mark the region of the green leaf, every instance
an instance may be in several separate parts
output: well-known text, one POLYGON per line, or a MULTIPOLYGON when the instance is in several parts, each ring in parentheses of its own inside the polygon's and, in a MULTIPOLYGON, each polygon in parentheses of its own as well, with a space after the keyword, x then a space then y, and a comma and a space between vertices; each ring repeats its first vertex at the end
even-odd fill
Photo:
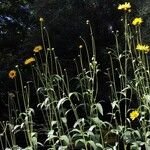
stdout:
POLYGON ((81 133, 81 131, 75 128, 76 129, 74 129, 70 132, 76 132, 81 133))
MULTIPOLYGON (((103 144, 97 143, 96 142, 96 146, 102 149, 103 150, 104 149, 102 145, 103 144)), ((99 150, 100 150, 100 149, 99 148, 99 150)))
POLYGON ((111 103, 113 110, 116 106, 118 109, 119 105, 118 107, 118 101, 114 101, 111 103))
POLYGON ((77 146, 79 142, 84 143, 82 144, 86 145, 86 143, 85 139, 79 139, 75 141, 75 148, 77 146))
POLYGON ((104 149, 102 145, 103 144, 97 143, 96 142, 96 146, 102 149, 103 150, 104 149))
POLYGON ((73 127, 76 128, 77 126, 82 124, 83 125, 84 125, 85 119, 83 118, 79 119, 75 122, 75 123, 73 127))
POLYGON ((145 146, 146 150, 150 150, 150 145, 146 143, 145 142, 145 146))
POLYGON ((65 124, 67 123, 67 118, 65 117, 61 117, 62 122, 65 124))
POLYGON ((95 104, 95 105, 101 115, 103 115, 103 109, 101 104, 99 103, 95 104))
POLYGON ((52 127, 57 124, 57 121, 53 121, 55 120, 51 121, 51 125, 52 127))
POLYGON ((48 137, 45 142, 46 142, 55 138, 57 138, 56 134, 55 136, 54 134, 54 130, 50 130, 48 133, 48 137))
POLYGON ((33 150, 32 147, 26 147, 25 149, 21 149, 24 150, 33 150))
POLYGON ((37 133, 36 132, 32 132, 31 135, 31 137, 33 137, 37 136, 37 133))
POLYGON ((37 144, 37 137, 33 136, 35 137, 31 137, 33 138, 31 139, 34 146, 37 146, 38 142, 37 144))
POLYGON ((96 126, 97 125, 93 125, 87 130, 92 131, 93 131, 93 130, 96 126))
POLYGON ((39 142, 38 142, 37 143, 37 144, 43 147, 45 146, 41 143, 39 142))
POLYGON ((70 142, 69 143, 69 139, 66 135, 62 135, 61 137, 60 135, 60 140, 66 141, 65 142, 68 146, 70 142))
POLYGON ((25 125, 25 123, 23 123, 20 125, 21 129, 23 129, 25 125))
POLYGON ((62 79, 59 75, 55 74, 53 77, 54 80, 61 81, 62 79))
POLYGON ((69 94, 69 99, 71 99, 72 95, 76 96, 79 101, 79 97, 77 92, 72 92, 70 93, 69 94))
POLYGON ((139 137, 137 138, 141 139, 141 136, 139 131, 138 130, 134 130, 133 133, 134 134, 136 134, 135 137, 139 137))
POLYGON ((97 148, 96 144, 91 140, 86 142, 88 143, 92 146, 94 150, 98 149, 97 148))
POLYGON ((95 134, 92 132, 88 130, 87 133, 88 137, 89 136, 95 137, 95 134))
POLYGON ((20 131, 21 125, 15 125, 12 131, 13 132, 16 134, 16 133, 20 131))
POLYGON ((79 133, 77 133, 73 135, 72 138, 73 139, 78 138, 78 139, 82 137, 83 137, 83 135, 79 133))
POLYGON ((95 117, 91 119, 95 122, 93 123, 97 124, 99 126, 100 126, 104 123, 97 117, 95 117))
POLYGON ((115 134, 118 135, 119 133, 120 132, 116 129, 111 129, 111 131, 110 132, 115 134))
POLYGON ((147 137, 145 138, 149 138, 150 134, 150 131, 147 131, 145 136, 147 137))
POLYGON ((122 132, 125 127, 126 126, 123 126, 119 125, 117 129, 119 132, 122 132))
POLYGON ((57 105, 57 109, 59 110, 61 105, 63 105, 64 102, 68 100, 67 96, 66 98, 65 96, 64 98, 60 99, 57 105))
POLYGON ((58 150, 67 150, 67 146, 59 146, 58 150))

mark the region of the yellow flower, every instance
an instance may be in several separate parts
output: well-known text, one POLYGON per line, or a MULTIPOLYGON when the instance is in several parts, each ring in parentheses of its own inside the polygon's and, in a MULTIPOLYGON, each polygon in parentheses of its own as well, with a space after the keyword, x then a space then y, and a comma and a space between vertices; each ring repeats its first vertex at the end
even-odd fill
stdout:
POLYGON ((44 20, 41 16, 39 19, 40 22, 43 22, 44 20))
POLYGON ((35 58, 33 57, 31 57, 29 58, 24 61, 24 62, 25 65, 32 64, 30 63, 35 62, 35 58))
POLYGON ((132 111, 130 114, 130 118, 132 121, 136 119, 139 115, 139 112, 136 110, 132 111))
POLYGON ((136 50, 142 51, 146 53, 150 52, 149 51, 149 46, 147 45, 138 44, 136 48, 136 50))
POLYGON ((16 71, 15 70, 11 70, 8 74, 9 78, 13 79, 14 78, 16 77, 16 71))
POLYGON ((38 46, 37 46, 32 50, 36 53, 42 50, 42 46, 40 45, 38 46))
POLYGON ((128 2, 123 3, 125 4, 119 4, 118 9, 118 10, 131 11, 130 7, 131 9, 131 4, 128 2))
POLYGON ((143 22, 142 18, 135 18, 132 22, 132 23, 134 26, 139 25, 143 22))

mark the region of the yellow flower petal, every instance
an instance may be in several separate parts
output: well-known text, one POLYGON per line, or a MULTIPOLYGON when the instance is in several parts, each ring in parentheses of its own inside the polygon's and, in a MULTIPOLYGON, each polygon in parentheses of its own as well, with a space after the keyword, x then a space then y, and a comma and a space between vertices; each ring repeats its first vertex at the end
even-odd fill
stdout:
POLYGON ((130 114, 130 118, 132 121, 136 119, 139 115, 139 113, 136 109, 134 112, 133 110, 130 114))
POLYGON ((139 25, 143 22, 142 18, 135 18, 132 22, 132 23, 134 26, 139 25))
POLYGON ((144 53, 148 53, 150 49, 150 47, 147 45, 138 44, 136 48, 136 50, 146 52, 144 53))
POLYGON ((35 58, 33 57, 31 57, 29 58, 24 61, 24 62, 25 65, 32 64, 30 63, 35 62, 35 58))
POLYGON ((13 79, 14 78, 16 77, 16 71, 15 70, 11 70, 8 74, 9 78, 13 79))
POLYGON ((118 9, 118 10, 122 10, 126 11, 130 10, 131 12, 131 4, 128 2, 123 3, 125 4, 119 4, 118 9))
POLYGON ((42 46, 40 45, 38 46, 37 46, 32 50, 36 53, 42 50, 42 46))

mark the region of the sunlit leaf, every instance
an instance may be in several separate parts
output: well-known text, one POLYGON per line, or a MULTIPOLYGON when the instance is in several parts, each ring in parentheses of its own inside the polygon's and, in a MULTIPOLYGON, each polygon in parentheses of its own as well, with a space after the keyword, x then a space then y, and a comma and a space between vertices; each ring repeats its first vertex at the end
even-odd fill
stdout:
POLYGON ((140 140, 141 138, 141 136, 139 131, 137 130, 133 130, 133 135, 134 133, 136 138, 137 136, 140 140))
POLYGON ((67 118, 65 117, 61 117, 62 122, 65 124, 67 123, 67 118))
POLYGON ((99 126, 100 126, 104 123, 97 117, 95 117, 91 119, 95 122, 93 123, 97 124, 99 126))
POLYGON ((145 136, 146 138, 150 138, 149 135, 150 137, 150 131, 147 131, 145 136))
POLYGON ((58 150, 68 150, 67 147, 68 146, 59 146, 58 150))
POLYGON ((102 144, 98 143, 96 143, 96 146, 100 148, 99 150, 103 150, 103 148, 102 144))
POLYGON ((51 125, 52 127, 57 124, 57 121, 52 120, 51 123, 51 125))
POLYGON ((68 146, 69 144, 69 139, 66 135, 62 135, 61 137, 60 135, 60 140, 66 141, 65 142, 68 146))
POLYGON ((87 130, 92 131, 93 131, 93 130, 96 126, 97 125, 93 125, 87 130))
POLYGON ((86 142, 85 139, 79 139, 75 141, 75 146, 77 146, 79 142, 84 144, 85 146, 86 142))
POLYGON ((103 115, 103 109, 101 104, 99 103, 95 104, 95 105, 100 114, 103 115))
POLYGON ((59 110, 61 105, 63 105, 64 102, 68 100, 67 96, 66 98, 65 96, 64 98, 60 99, 57 105, 57 109, 59 110))
POLYGON ((97 148, 96 144, 91 140, 86 142, 88 143, 92 146, 94 150, 98 149, 97 148))
POLYGON ((75 122, 75 123, 73 127, 76 128, 77 126, 82 124, 83 126, 85 119, 83 118, 79 119, 75 122))

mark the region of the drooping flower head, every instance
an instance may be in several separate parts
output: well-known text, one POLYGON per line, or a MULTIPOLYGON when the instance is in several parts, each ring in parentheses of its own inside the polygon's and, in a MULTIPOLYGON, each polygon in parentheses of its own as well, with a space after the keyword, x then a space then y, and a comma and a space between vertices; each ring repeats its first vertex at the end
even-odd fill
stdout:
POLYGON ((136 110, 132 111, 130 114, 130 118, 132 121, 136 119, 139 115, 139 112, 136 110))
POLYGON ((44 20, 41 16, 39 19, 40 22, 43 22, 44 20))
POLYGON ((136 50, 141 51, 147 53, 148 53, 150 49, 149 45, 146 45, 138 44, 136 48, 136 50))
POLYGON ((35 62, 35 58, 33 57, 31 57, 27 59, 24 61, 25 66, 26 65, 30 64, 34 62, 35 62))
POLYGON ((81 45, 79 45, 79 49, 82 49, 84 47, 81 45))
POLYGON ((125 4, 119 4, 118 9, 118 10, 131 11, 131 4, 128 2, 123 3, 125 4))
POLYGON ((37 46, 32 50, 36 53, 37 53, 42 50, 42 46, 40 45, 38 46, 37 46))
POLYGON ((143 20, 142 18, 136 18, 132 21, 132 25, 137 26, 138 25, 142 25, 140 24, 144 21, 143 20))
POLYGON ((14 79, 16 76, 16 71, 15 70, 11 70, 8 74, 9 78, 14 79))

